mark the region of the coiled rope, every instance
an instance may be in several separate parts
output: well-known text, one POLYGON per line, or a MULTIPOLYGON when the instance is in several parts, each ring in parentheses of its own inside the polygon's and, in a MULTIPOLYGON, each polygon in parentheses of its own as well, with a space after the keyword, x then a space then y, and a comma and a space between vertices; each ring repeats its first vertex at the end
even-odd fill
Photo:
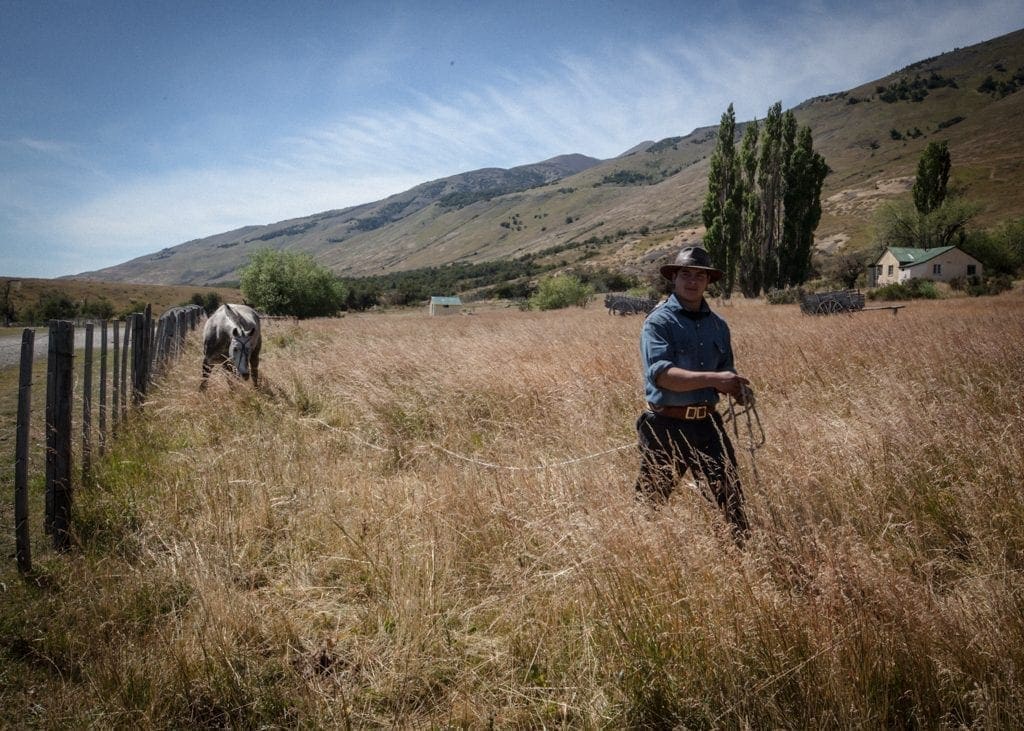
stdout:
POLYGON ((746 417, 746 448, 749 454, 755 482, 760 482, 755 456, 756 451, 765 445, 766 438, 756 406, 756 399, 753 392, 748 386, 743 385, 743 405, 741 406, 730 396, 728 400, 728 408, 723 417, 723 424, 727 426, 731 423, 733 433, 737 441, 740 441, 739 428, 740 417, 746 417))

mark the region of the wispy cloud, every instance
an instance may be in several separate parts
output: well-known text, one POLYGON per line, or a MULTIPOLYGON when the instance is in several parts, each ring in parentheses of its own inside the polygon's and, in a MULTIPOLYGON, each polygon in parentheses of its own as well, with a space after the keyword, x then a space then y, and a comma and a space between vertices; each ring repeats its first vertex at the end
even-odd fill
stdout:
POLYGON ((77 250, 89 252, 95 257, 94 269, 196 238, 223 232, 247 225, 268 223, 349 205, 354 201, 369 202, 423 181, 412 177, 390 176, 363 176, 347 179, 334 175, 319 176, 316 170, 300 170, 270 167, 258 169, 222 169, 186 170, 116 189, 56 217, 54 229, 77 250))
MULTIPOLYGON (((284 132, 277 140, 261 141, 245 164, 215 162, 149 175, 137 173, 118 185, 108 180, 101 192, 56 216, 52 227, 77 252, 91 252, 95 269, 191 239, 255 223, 264 223, 372 201, 436 177, 478 167, 519 165, 570 151, 608 158, 644 140, 684 134, 699 126, 715 124, 729 102, 735 103, 739 119, 762 116, 775 99, 789 106, 810 96, 867 82, 917 58, 952 49, 959 27, 999 28, 1009 5, 1001 0, 976 8, 945 4, 939 13, 915 3, 880 16, 806 3, 806 12, 770 31, 738 22, 713 34, 668 39, 661 46, 629 47, 606 45, 592 55, 563 53, 549 66, 522 71, 507 69, 442 98, 425 92, 402 103, 372 108, 284 132)), ((58 143, 27 139, 18 141, 27 149, 78 165, 87 164, 58 143)), ((370 54, 348 62, 375 68, 383 62, 370 54)))

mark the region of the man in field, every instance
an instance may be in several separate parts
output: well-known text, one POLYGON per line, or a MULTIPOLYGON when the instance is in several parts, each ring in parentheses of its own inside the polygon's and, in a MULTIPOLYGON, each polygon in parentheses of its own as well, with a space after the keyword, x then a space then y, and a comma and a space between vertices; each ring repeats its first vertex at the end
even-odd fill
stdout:
POLYGON ((664 502, 672 492, 677 478, 689 469, 698 480, 703 479, 730 524, 734 537, 740 543, 749 531, 743 507, 743 495, 737 475, 735 453, 716 408, 721 393, 731 396, 742 405, 752 398, 748 379, 736 373, 728 325, 711 311, 704 297, 707 286, 723 277, 723 272, 713 267, 705 249, 693 246, 682 249, 672 264, 661 267, 661 275, 673 283, 673 291, 667 301, 648 316, 643 326, 640 345, 648 408, 636 422, 642 459, 636 489, 640 495, 656 503, 664 502))

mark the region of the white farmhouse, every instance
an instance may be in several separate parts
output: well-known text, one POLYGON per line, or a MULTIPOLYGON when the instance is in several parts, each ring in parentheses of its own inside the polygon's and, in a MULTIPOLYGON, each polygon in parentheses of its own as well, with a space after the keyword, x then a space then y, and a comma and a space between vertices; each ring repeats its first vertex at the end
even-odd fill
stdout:
POLYGON ((955 246, 929 248, 888 247, 875 262, 868 267, 868 285, 872 287, 904 282, 913 279, 924 279, 947 282, 957 278, 981 276, 983 267, 979 261, 955 246))

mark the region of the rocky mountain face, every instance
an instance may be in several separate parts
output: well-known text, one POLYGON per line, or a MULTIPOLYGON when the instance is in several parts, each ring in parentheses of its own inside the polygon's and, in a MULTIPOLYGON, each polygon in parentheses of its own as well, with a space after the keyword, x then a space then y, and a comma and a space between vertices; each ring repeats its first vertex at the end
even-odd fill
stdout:
MULTIPOLYGON (((450 263, 509 259, 545 251, 567 264, 583 262, 639 273, 687 242, 701 239, 700 212, 717 128, 705 126, 684 136, 637 144, 618 157, 602 161, 574 153, 511 169, 487 168, 424 183, 383 200, 262 226, 251 226, 171 247, 109 268, 77 275, 83 278, 144 283, 210 285, 236 282, 251 253, 261 247, 306 252, 342 276, 362 276, 450 263)), ((805 101, 793 109, 800 124, 811 125, 815 146, 832 168, 823 192, 823 215, 815 242, 822 257, 873 246, 873 211, 885 201, 908 194, 921 152, 931 140, 948 140, 953 163, 952 188, 985 206, 976 224, 989 225, 1024 212, 1024 138, 1018 133, 1024 113, 1024 30, 930 58, 858 87, 805 101)))

